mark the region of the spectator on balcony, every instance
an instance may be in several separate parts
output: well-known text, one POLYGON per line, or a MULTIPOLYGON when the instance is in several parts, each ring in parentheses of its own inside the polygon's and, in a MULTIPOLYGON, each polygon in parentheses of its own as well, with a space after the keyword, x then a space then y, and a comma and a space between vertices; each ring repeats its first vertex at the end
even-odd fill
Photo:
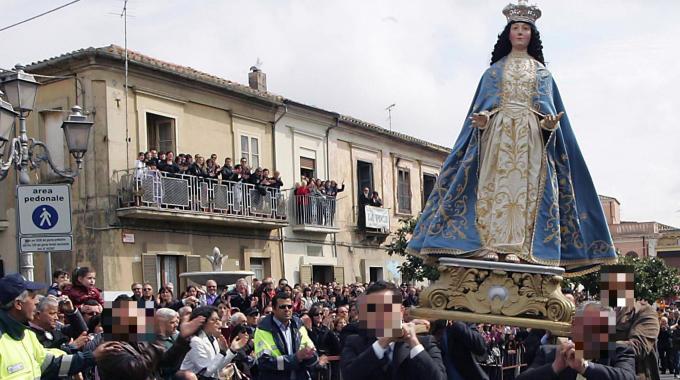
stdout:
POLYGON ((203 178, 207 177, 208 174, 207 169, 204 158, 200 155, 196 155, 196 161, 189 169, 189 173, 192 175, 203 178))
POLYGON ((221 169, 220 172, 222 180, 228 181, 232 175, 233 173, 234 167, 233 169, 231 158, 227 157, 228 158, 225 158, 224 164, 221 169))
POLYGON ((371 195, 370 201, 369 204, 374 207, 382 207, 383 203, 379 196, 379 195, 377 191, 373 191, 371 195))
POLYGON ((369 187, 364 187, 362 191, 359 195, 358 202, 358 226, 361 228, 365 228, 366 224, 365 218, 366 220, 365 206, 370 205, 371 203, 371 193, 369 187))
POLYGON ((240 164, 242 168, 242 174, 246 174, 244 173, 250 174, 251 170, 251 168, 249 167, 247 158, 244 157, 240 159, 240 164))
POLYGON ((239 163, 233 167, 233 168, 229 177, 223 177, 223 180, 227 180, 231 182, 241 182, 242 180, 241 174, 242 172, 242 167, 239 163))
POLYGON ((159 162, 158 169, 164 172, 175 174, 179 173, 180 170, 178 165, 174 161, 174 154, 172 151, 168 151, 165 156, 165 159, 159 162))
POLYGON ((269 180, 269 186, 279 191, 282 186, 283 188, 283 182, 280 175, 280 172, 276 170, 273 171, 273 175, 269 180))
POLYGON ((207 178, 215 179, 219 176, 220 172, 219 171, 219 167, 213 159, 208 159, 206 162, 206 172, 207 178))
POLYGON ((135 161, 135 174, 137 178, 140 178, 146 166, 145 161, 146 161, 145 154, 144 152, 139 152, 136 160, 135 161))
POLYGON ((147 160, 146 161, 148 166, 149 161, 150 162, 154 162, 156 165, 157 167, 159 159, 158 151, 155 149, 151 149, 149 152, 149 156, 147 160))
POLYGON ((332 197, 336 197, 339 192, 343 192, 345 188, 345 185, 343 180, 342 185, 339 189, 337 183, 337 182, 333 180, 331 180, 326 182, 325 193, 327 196, 332 197))

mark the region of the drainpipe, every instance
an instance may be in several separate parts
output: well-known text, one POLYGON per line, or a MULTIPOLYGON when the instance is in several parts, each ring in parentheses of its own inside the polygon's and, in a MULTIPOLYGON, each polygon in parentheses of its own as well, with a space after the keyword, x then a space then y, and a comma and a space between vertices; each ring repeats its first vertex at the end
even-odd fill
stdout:
MULTIPOLYGON (((330 180, 330 165, 329 161, 330 155, 329 149, 330 145, 329 141, 329 137, 331 129, 337 128, 339 125, 339 115, 335 114, 335 124, 327 129, 326 134, 326 173, 330 180)), ((332 236, 333 246, 332 244, 333 251, 333 255, 336 259, 336 262, 338 257, 337 252, 337 246, 336 235, 334 232, 332 236)), ((335 212, 337 213, 338 209, 337 200, 336 196, 335 212)), ((335 219, 337 222, 337 217, 335 219)))
MULTIPOLYGON (((273 169, 271 170, 277 170, 276 163, 277 163, 276 156, 276 125, 286 114, 288 112, 287 105, 283 104, 283 111, 280 116, 276 117, 274 120, 272 131, 272 149, 273 157, 272 155, 273 169)), ((280 253, 281 269, 281 278, 285 278, 285 262, 284 243, 284 239, 283 228, 278 228, 280 253)))

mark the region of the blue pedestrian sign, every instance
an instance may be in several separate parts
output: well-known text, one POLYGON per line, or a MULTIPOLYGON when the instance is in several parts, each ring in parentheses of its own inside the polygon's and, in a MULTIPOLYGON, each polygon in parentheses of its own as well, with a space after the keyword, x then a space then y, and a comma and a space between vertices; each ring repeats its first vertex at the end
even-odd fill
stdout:
POLYGON ((22 236, 70 235, 72 231, 71 221, 70 186, 68 185, 58 184, 60 185, 23 185, 17 187, 17 207, 19 215, 19 231, 22 236))
POLYGON ((32 219, 34 224, 40 229, 47 230, 51 229, 57 225, 59 217, 57 211, 51 206, 47 204, 42 204, 35 208, 32 214, 32 219))

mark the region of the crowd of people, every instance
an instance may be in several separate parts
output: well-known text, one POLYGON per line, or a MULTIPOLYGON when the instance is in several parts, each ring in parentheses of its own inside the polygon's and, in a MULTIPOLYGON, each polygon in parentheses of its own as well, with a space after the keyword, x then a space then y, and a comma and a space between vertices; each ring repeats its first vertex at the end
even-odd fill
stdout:
POLYGON ((308 224, 332 226, 335 221, 335 214, 336 206, 335 201, 339 193, 346 189, 343 181, 340 187, 335 180, 324 180, 302 176, 300 182, 296 182, 293 189, 293 195, 295 196, 296 212, 296 222, 299 224, 308 224))
POLYGON ((411 318, 409 308, 418 305, 422 287, 406 284, 399 286, 383 281, 347 284, 318 282, 291 284, 285 279, 239 279, 235 284, 221 287, 213 280, 179 289, 169 282, 156 290, 151 283, 132 283, 129 293, 119 295, 112 304, 105 304, 101 290, 96 287, 96 273, 88 268, 78 268, 72 274, 59 270, 54 273, 52 285, 43 293, 42 285, 27 281, 17 274, 0 278, 0 332, 0 378, 29 378, 20 376, 51 378, 73 376, 83 379, 324 379, 483 379, 496 378, 498 373, 489 367, 501 367, 510 353, 522 352, 518 365, 519 379, 572 378, 580 374, 586 378, 633 379, 637 373, 654 373, 649 357, 656 358, 656 334, 662 370, 676 370, 679 310, 670 307, 658 318, 649 305, 637 304, 632 309, 634 314, 621 317, 620 312, 602 303, 570 297, 577 310, 571 338, 585 350, 607 352, 607 341, 615 335, 595 334, 584 341, 583 334, 594 322, 598 331, 626 326, 631 345, 618 347, 611 357, 578 360, 573 357, 574 343, 570 341, 554 346, 549 331, 488 324, 469 324, 456 321, 428 321, 411 318), (29 346, 34 363, 13 352, 29 346), (619 322, 617 326, 605 325, 614 318, 619 322), (142 310, 136 320, 134 310, 142 310))
POLYGON ((283 183, 279 172, 260 167, 252 168, 246 158, 241 158, 239 163, 234 166, 230 157, 225 158, 224 164, 220 167, 217 154, 213 153, 207 160, 204 156, 183 153, 176 155, 171 151, 159 153, 156 149, 139 153, 135 164, 138 176, 150 170, 155 170, 173 175, 192 175, 200 178, 219 179, 224 181, 250 183, 259 188, 281 189, 283 183))

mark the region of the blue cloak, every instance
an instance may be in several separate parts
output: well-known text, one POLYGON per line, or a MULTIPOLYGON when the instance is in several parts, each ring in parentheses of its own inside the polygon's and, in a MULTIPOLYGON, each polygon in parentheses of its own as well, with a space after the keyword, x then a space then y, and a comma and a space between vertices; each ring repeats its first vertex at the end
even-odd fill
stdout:
MULTIPOLYGON (((557 129, 544 135, 544 163, 539 186, 542 191, 539 195, 530 251, 519 256, 528 261, 537 264, 565 267, 567 277, 597 270, 600 264, 616 262, 616 254, 602 207, 572 130, 556 85, 549 71, 542 64, 537 64, 536 92, 532 102, 534 110, 545 115, 554 115, 565 112, 557 129)), ((476 210, 481 130, 472 127, 469 117, 473 113, 493 110, 501 106, 502 77, 505 57, 489 67, 482 76, 461 132, 449 156, 443 165, 436 184, 420 217, 407 249, 407 253, 434 256, 466 257, 483 248, 476 222, 476 210)))

